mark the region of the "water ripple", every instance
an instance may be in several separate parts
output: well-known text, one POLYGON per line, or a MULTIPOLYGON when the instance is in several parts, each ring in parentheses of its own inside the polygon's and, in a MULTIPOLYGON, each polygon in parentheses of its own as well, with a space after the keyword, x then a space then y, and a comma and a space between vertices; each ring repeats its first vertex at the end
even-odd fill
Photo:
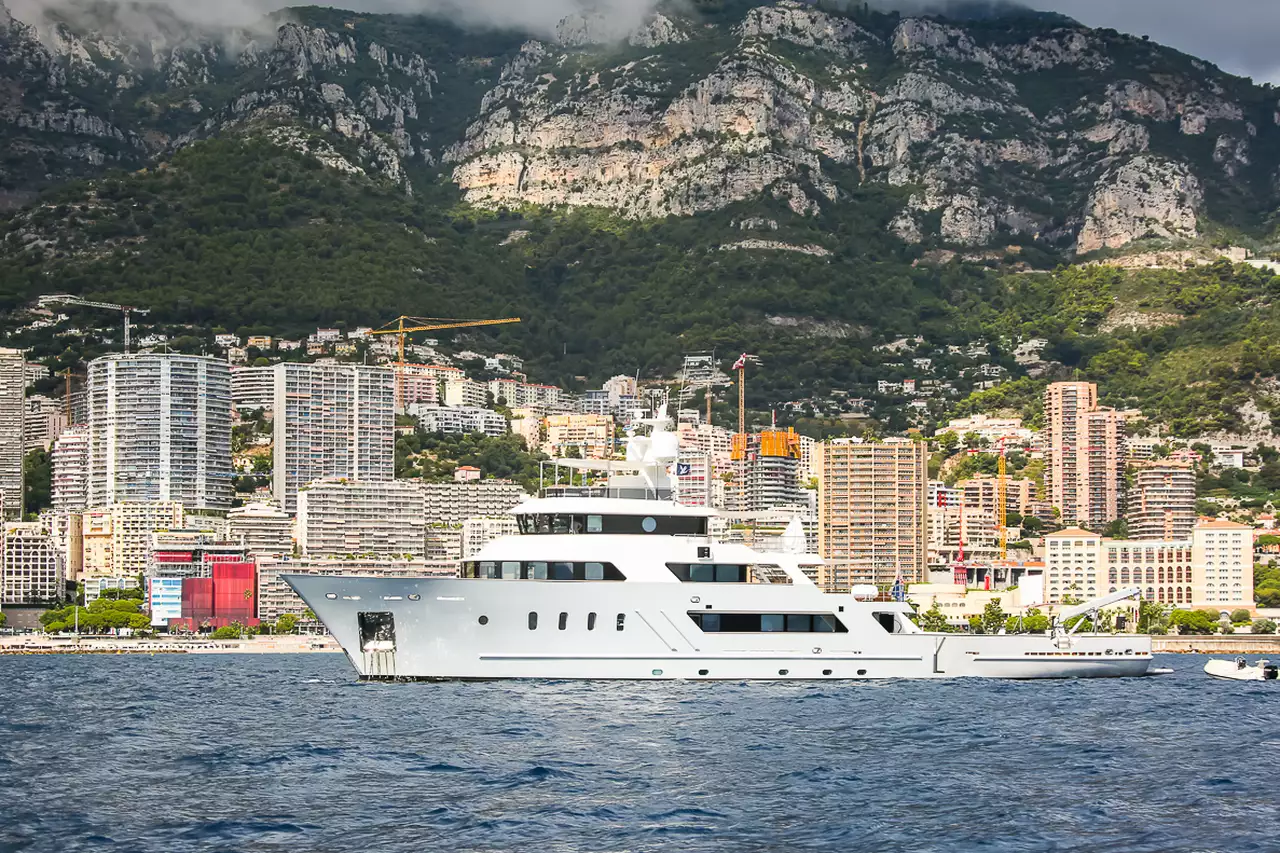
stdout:
POLYGON ((965 681, 838 684, 520 682, 387 685, 358 684, 340 656, 0 658, 4 714, 0 722, 0 853, 159 853, 198 851, 418 853, 423 850, 651 851, 679 846, 681 853, 845 850, 1159 853, 1276 850, 1273 827, 1260 818, 1278 807, 1272 775, 1276 689, 1210 681, 1198 671, 1204 658, 1165 657, 1175 675, 1145 680, 1037 683, 965 681))

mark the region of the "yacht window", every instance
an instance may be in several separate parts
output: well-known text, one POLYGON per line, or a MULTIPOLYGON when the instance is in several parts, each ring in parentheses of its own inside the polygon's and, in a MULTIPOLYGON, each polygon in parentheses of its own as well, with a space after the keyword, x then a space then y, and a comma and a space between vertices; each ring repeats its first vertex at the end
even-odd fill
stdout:
POLYGON ((501 571, 503 579, 519 579, 521 572, 521 565, 519 561, 505 561, 501 563, 501 571))
POLYGON ((587 630, 592 632, 595 628, 597 614, 593 612, 588 614, 587 621, 587 630))
POLYGON ((598 515, 588 515, 586 518, 586 531, 589 533, 598 533, 602 532, 602 516, 598 515))
POLYGON ((729 582, 734 583, 743 581, 740 575, 745 567, 734 565, 728 565, 720 564, 715 566, 715 581, 722 583, 729 582))
POLYGON ((529 612, 528 617, 528 624, 529 630, 536 630, 538 623, 538 614, 535 612, 529 612))
POLYGON ((689 618, 706 633, 756 633, 785 631, 800 632, 847 633, 847 629, 833 614, 769 614, 747 613, 712 613, 700 611, 687 611, 689 618))
POLYGON ((692 564, 684 563, 666 563, 668 568, 681 582, 709 583, 713 582, 730 583, 746 583, 749 576, 749 567, 744 565, 697 563, 692 564))
POLYGON ((623 581, 627 578, 610 562, 562 562, 550 563, 543 561, 468 561, 463 563, 459 573, 461 578, 489 578, 568 581, 623 581))
POLYGON ((551 570, 550 579, 555 580, 574 580, 573 564, 565 562, 558 562, 551 565, 551 570))
POLYGON ((566 630, 567 626, 568 614, 567 612, 561 612, 559 615, 559 620, 558 627, 560 631, 566 630))
POLYGON ((621 613, 617 615, 616 630, 620 632, 624 630, 625 624, 625 614, 621 613))
POLYGON ((657 527, 657 520, 651 517, 645 517, 640 524, 645 533, 652 533, 656 531, 657 527))
POLYGON ((521 532, 529 534, 571 534, 575 533, 610 534, 707 535, 707 519, 702 517, 670 516, 622 516, 554 514, 519 515, 518 521, 521 532))
POLYGON ((551 517, 551 529, 553 534, 568 534, 571 530, 571 516, 565 515, 556 515, 551 517))
POLYGON ((548 576, 548 563, 532 561, 527 564, 528 566, 526 577, 537 580, 545 580, 548 576))
POLYGON ((788 614, 786 617, 786 630, 789 632, 812 632, 812 617, 807 614, 788 614))
POLYGON ((884 629, 890 633, 897 633, 897 623, 894 613, 890 612, 877 612, 873 614, 875 618, 884 629))
POLYGON ((594 562, 589 562, 585 564, 585 580, 604 580, 604 567, 603 563, 594 562))
POLYGON ((480 577, 492 579, 498 577, 497 563, 490 561, 482 561, 480 564, 480 577))

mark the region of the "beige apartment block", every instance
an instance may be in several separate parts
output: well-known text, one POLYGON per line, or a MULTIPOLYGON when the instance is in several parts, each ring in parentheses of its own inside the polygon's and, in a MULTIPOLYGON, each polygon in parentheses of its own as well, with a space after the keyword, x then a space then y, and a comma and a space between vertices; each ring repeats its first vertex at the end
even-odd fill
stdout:
POLYGON ((819 549, 826 564, 819 572, 820 585, 829 590, 842 590, 858 584, 890 585, 898 579, 910 584, 924 580, 927 563, 926 518, 928 449, 924 443, 901 438, 875 442, 858 439, 836 439, 822 447, 819 498, 819 549))
POLYGON ((552 456, 564 456, 570 447, 577 449, 583 458, 605 459, 611 456, 614 445, 614 422, 612 416, 597 414, 559 414, 549 416, 546 420, 547 436, 543 450, 552 456))
POLYGON ((1081 382, 1060 382, 1049 385, 1045 392, 1046 485, 1050 502, 1060 510, 1062 523, 1101 526, 1122 516, 1125 455, 1124 426, 1125 413, 1098 406, 1096 384, 1081 382))
POLYGON ((1130 537, 1134 539, 1182 539, 1190 536, 1197 520, 1196 505, 1196 479, 1191 464, 1168 461, 1152 461, 1135 466, 1132 486, 1128 498, 1128 524, 1130 537))

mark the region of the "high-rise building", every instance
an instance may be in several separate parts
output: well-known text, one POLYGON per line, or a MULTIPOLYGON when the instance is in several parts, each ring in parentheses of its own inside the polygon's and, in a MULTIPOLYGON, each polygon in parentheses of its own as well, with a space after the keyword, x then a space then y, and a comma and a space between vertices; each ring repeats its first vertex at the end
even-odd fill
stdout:
POLYGON ((298 489, 315 480, 337 477, 363 481, 393 480, 394 474, 395 425, 394 420, 394 375, 391 369, 348 365, 287 363, 275 365, 274 445, 273 498, 287 512, 296 513, 298 489))
POLYGON ((733 469, 735 473, 734 487, 727 496, 731 509, 738 512, 762 512, 782 506, 799 506, 807 503, 807 495, 800 482, 801 447, 800 438, 793 430, 766 430, 762 432, 734 437, 732 453, 733 469))
POLYGON ((55 441, 51 455, 52 471, 52 508, 57 513, 73 513, 88 509, 89 485, 89 433, 87 428, 77 427, 64 431, 55 441))
POLYGON ((26 384, 24 351, 0 347, 0 518, 21 518, 23 505, 24 415, 24 399, 26 384))
POLYGON ((836 439, 823 445, 819 495, 819 548, 826 564, 819 572, 821 585, 830 590, 846 589, 859 584, 891 585, 900 578, 905 584, 923 582, 927 572, 926 518, 928 449, 926 443, 900 438, 876 442, 857 439, 836 439))
POLYGON ((1059 509, 1063 523, 1102 526, 1122 516, 1125 461, 1123 418, 1116 410, 1097 406, 1097 385, 1083 382, 1060 382, 1049 385, 1045 393, 1046 479, 1050 503, 1059 509))
POLYGON ((1170 540, 1187 538, 1196 524, 1196 478, 1190 464, 1167 461, 1152 461, 1135 466, 1133 485, 1128 496, 1128 519, 1129 537, 1137 540, 1158 539, 1170 540))
POLYGON ((424 494, 421 483, 410 481, 359 481, 327 479, 310 482, 299 491, 297 522, 298 546, 301 553, 308 556, 328 556, 381 554, 424 557, 425 538, 424 494))
POLYGON ((61 602, 65 596, 64 575, 61 558, 53 538, 35 522, 6 524, 0 539, 0 604, 36 604, 61 602))
POLYGON ((89 363, 89 506, 102 507, 124 502, 178 502, 191 509, 225 510, 231 506, 233 491, 230 439, 231 431, 230 373, 227 364, 210 357, 170 354, 105 355, 89 363))
POLYGON ((53 442, 68 426, 66 408, 62 401, 56 400, 43 395, 33 395, 25 399, 26 410, 24 416, 24 450, 28 452, 38 449, 48 451, 53 442))
POLYGON ((293 518, 273 503, 255 502, 230 510, 227 514, 229 539, 243 544, 248 554, 290 554, 293 549, 293 518))

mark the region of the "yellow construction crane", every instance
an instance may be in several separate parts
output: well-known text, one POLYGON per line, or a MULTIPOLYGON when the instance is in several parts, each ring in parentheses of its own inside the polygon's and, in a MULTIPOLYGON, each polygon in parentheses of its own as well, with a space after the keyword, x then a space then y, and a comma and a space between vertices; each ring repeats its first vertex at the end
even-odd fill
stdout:
POLYGON ((406 335, 417 332, 488 326, 521 322, 520 318, 513 318, 482 320, 473 320, 442 318, 427 318, 407 316, 401 316, 377 330, 371 331, 371 335, 384 335, 393 334, 398 336, 398 365, 403 366, 405 362, 405 347, 406 335))
POLYGON ((396 392, 397 406, 401 406, 405 398, 403 387, 404 377, 406 335, 417 332, 488 326, 521 322, 520 318, 511 318, 484 320, 474 320, 443 318, 427 318, 407 316, 401 316, 377 330, 371 331, 370 335, 386 335, 393 334, 398 336, 398 360, 395 365, 396 373, 396 392))
POLYGON ((73 421, 72 414, 72 378, 85 378, 83 374, 76 373, 68 367, 61 371, 55 373, 54 376, 65 378, 64 403, 65 414, 67 426, 71 425, 73 421))

